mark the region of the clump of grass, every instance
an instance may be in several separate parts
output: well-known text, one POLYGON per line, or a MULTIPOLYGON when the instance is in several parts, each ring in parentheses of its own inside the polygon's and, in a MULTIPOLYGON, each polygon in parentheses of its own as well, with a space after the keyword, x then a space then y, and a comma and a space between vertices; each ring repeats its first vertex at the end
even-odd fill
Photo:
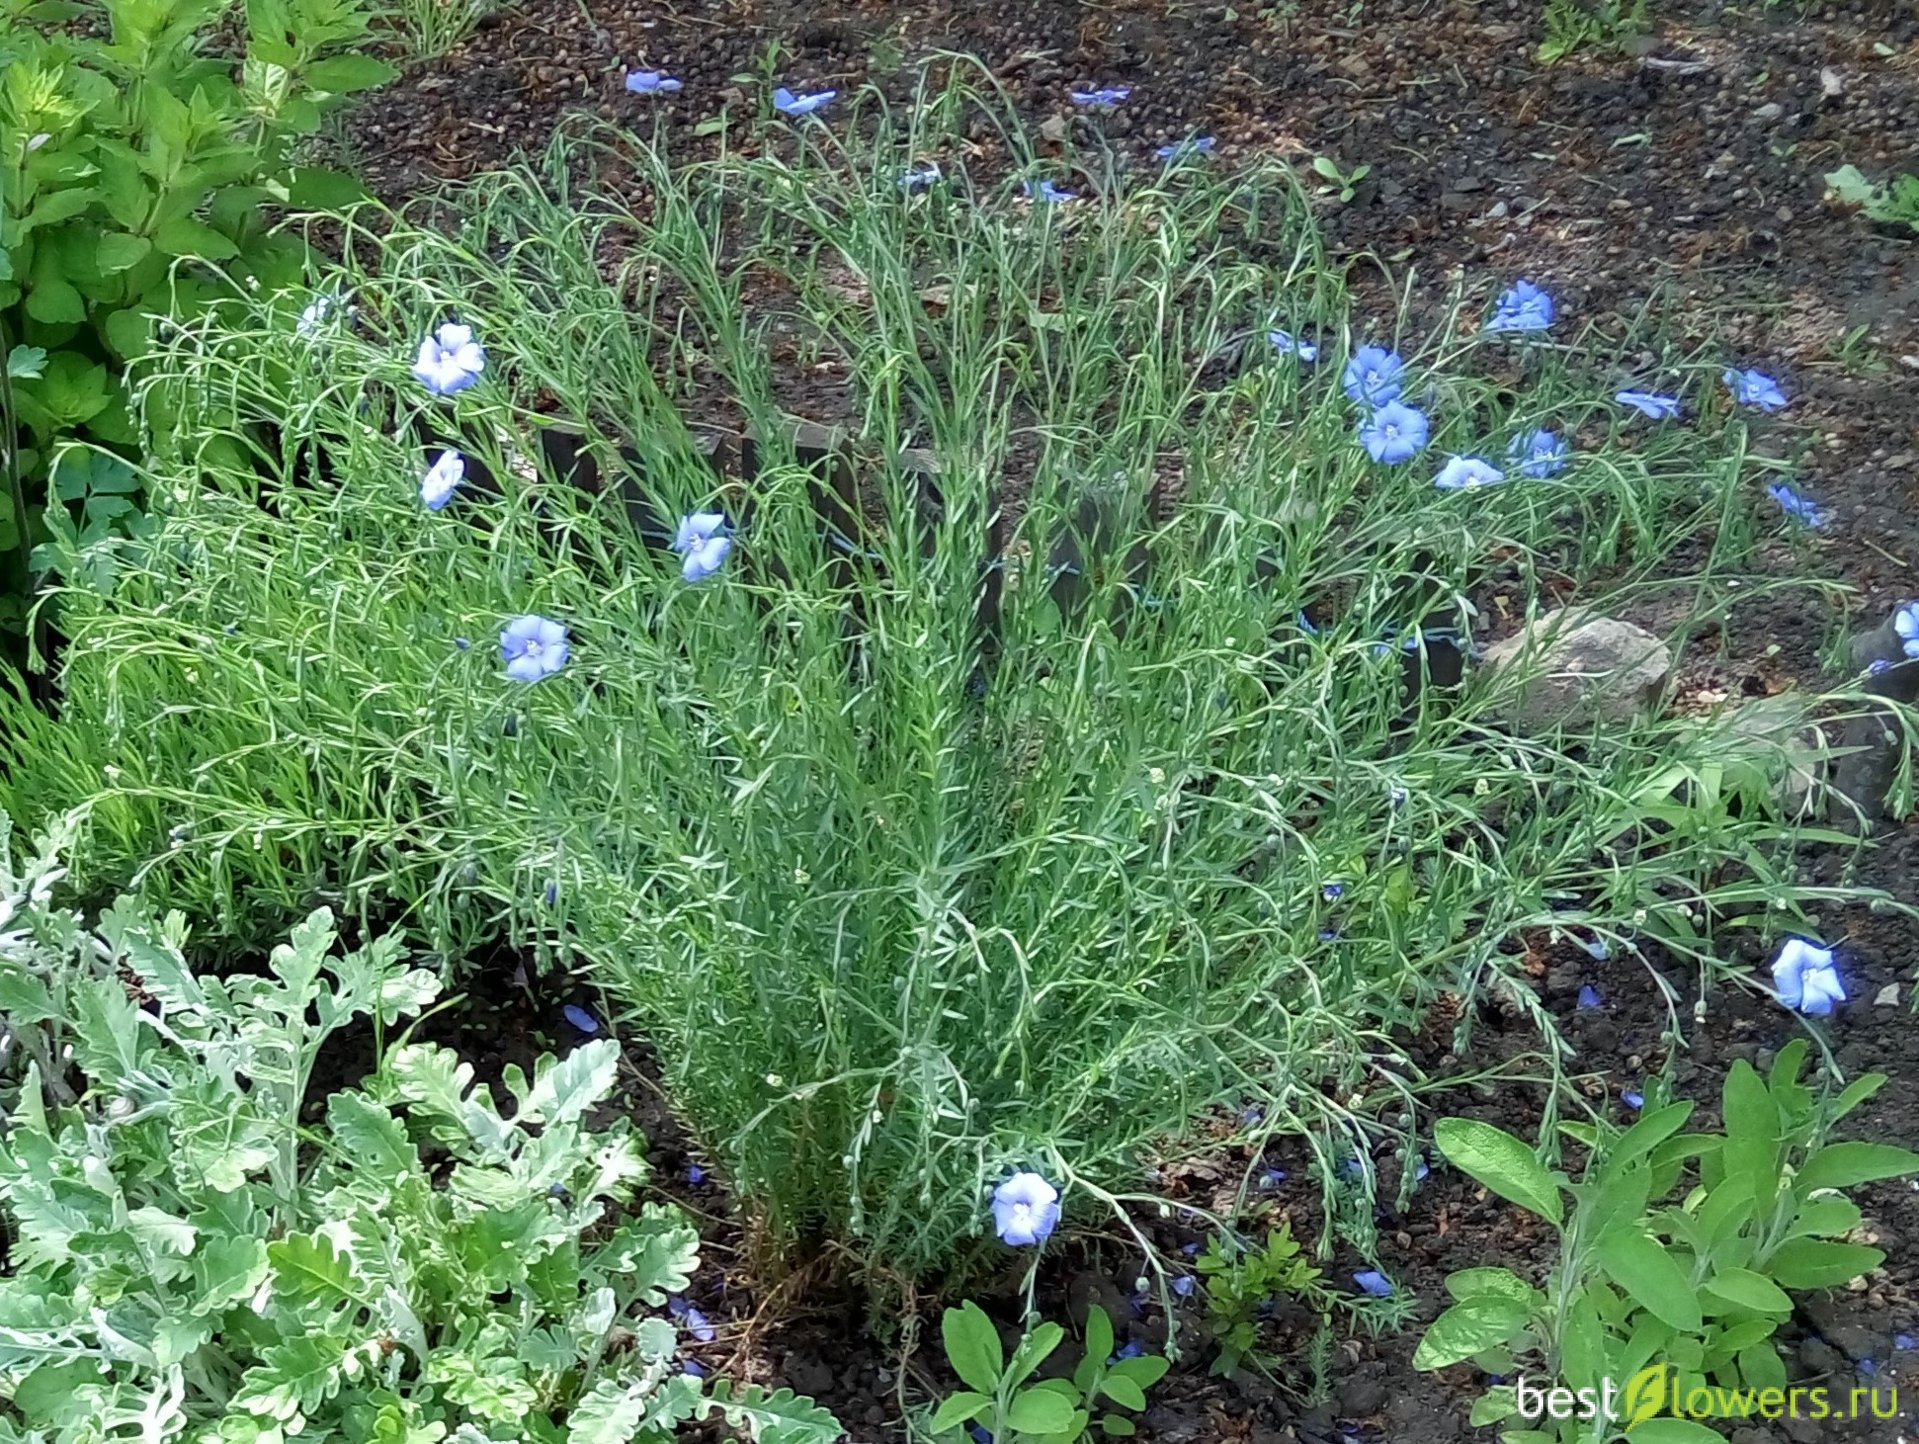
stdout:
MULTIPOLYGON (((1130 1214, 1140 1156, 1213 1108, 1258 1103, 1268 1124, 1348 1137, 1423 1083, 1394 1042, 1443 992, 1528 1007, 1523 940, 1574 921, 1711 968, 1717 929, 1804 895, 1769 862, 1794 834, 1769 813, 1764 776, 1721 761, 1708 733, 1656 721, 1553 738, 1512 735, 1497 720, 1517 675, 1407 690, 1446 625, 1468 632, 1494 589, 1523 611, 1566 595, 1708 615, 1748 538, 1738 444, 1678 427, 1624 431, 1575 347, 1498 343, 1460 324, 1398 339, 1435 430, 1428 455, 1398 468, 1367 462, 1336 373, 1361 340, 1392 340, 1393 318, 1352 316, 1294 175, 1273 163, 1129 175, 1112 154, 1079 155, 1066 205, 1020 199, 1042 167, 1002 106, 953 86, 911 111, 777 129, 759 152, 678 168, 655 146, 599 135, 352 238, 377 261, 320 282, 355 296, 358 326, 299 334, 300 296, 248 303, 171 339, 147 402, 202 421, 152 464, 166 520, 150 543, 118 545, 112 585, 65 592, 61 720, 8 708, 10 808, 81 811, 76 869, 102 880, 138 871, 155 894, 243 932, 323 900, 410 917, 450 959, 501 933, 590 971, 656 1046, 677 1106, 709 1141, 780 1251, 825 1235, 909 1275, 963 1259, 980 1235, 990 1186, 1015 1166, 1130 1214), (743 525, 722 573, 694 586, 636 533, 621 494, 572 488, 538 464, 540 430, 562 419, 660 517, 719 507, 743 525), (792 357, 833 374, 857 439, 869 526, 823 541, 810 472, 781 435, 792 357), (1437 461, 1548 425, 1581 443, 1566 474, 1467 494, 1434 489, 1437 461), (416 339, 454 313, 490 348, 486 380, 450 403, 426 398, 406 373, 416 339), (719 489, 687 422, 715 391, 764 439, 758 477, 719 489), (528 687, 504 679, 495 639, 521 613, 563 620, 573 651, 559 674, 528 687), (457 425, 499 494, 470 485, 441 513, 421 509, 422 432, 457 425), (895 183, 909 162, 939 156, 945 178, 923 195, 895 183), (1317 367, 1268 346, 1269 327, 1319 340, 1317 367), (937 507, 903 454, 917 447, 937 461, 937 507), (603 163, 648 204, 637 214, 593 177, 603 163), (1666 574, 1682 544, 1701 560, 1694 576, 1666 574), (968 130, 989 162, 959 163, 968 130), (998 624, 980 625, 996 577, 998 624)), ((1706 395, 1715 369, 1675 356, 1706 395)))

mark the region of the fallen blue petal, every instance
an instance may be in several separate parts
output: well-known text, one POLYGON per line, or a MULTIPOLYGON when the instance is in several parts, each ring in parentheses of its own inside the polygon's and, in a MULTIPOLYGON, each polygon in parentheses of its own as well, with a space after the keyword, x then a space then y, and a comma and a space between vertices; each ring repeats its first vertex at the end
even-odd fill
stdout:
POLYGON ((582 1033, 594 1034, 600 1031, 600 1023, 591 1013, 584 1008, 574 1004, 566 1004, 562 1010, 566 1020, 582 1033))
POLYGON ((1642 1094, 1635 1090, 1625 1090, 1621 1096, 1622 1102, 1628 1107, 1636 1111, 1644 1108, 1644 1099, 1642 1094))
POLYGON ((1602 998, 1596 989, 1590 985, 1582 985, 1579 991, 1577 1006, 1584 1009, 1592 1009, 1602 1006, 1602 998))
POLYGON ((1374 1270, 1359 1271, 1353 1275, 1354 1281, 1362 1291, 1372 1297, 1383 1298, 1391 1296, 1394 1292, 1394 1287, 1381 1272, 1374 1270))

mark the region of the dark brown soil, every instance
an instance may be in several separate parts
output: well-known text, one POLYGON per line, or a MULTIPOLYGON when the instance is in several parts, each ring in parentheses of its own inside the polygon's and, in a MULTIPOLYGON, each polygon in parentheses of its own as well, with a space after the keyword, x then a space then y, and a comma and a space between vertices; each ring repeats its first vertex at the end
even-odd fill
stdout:
MULTIPOLYGON (((1537 63, 1539 0, 1313 0, 1267 5, 1071 4, 1058 0, 742 0, 657 7, 634 0, 531 0, 496 18, 449 58, 371 100, 352 129, 356 159, 392 201, 537 146, 573 111, 675 128, 691 152, 699 119, 750 102, 748 81, 777 41, 777 77, 793 85, 906 89, 909 63, 933 48, 977 53, 1036 122, 1067 113, 1069 85, 1130 83, 1135 95, 1103 124, 1146 164, 1154 147, 1198 131, 1218 135, 1220 164, 1259 150, 1372 167, 1351 204, 1328 203, 1324 221, 1334 251, 1419 267, 1419 295, 1435 305, 1453 274, 1485 292, 1522 273, 1554 291, 1568 327, 1589 319, 1627 336, 1647 309, 1781 378, 1794 404, 1758 441, 1797 462, 1804 487, 1836 514, 1813 559, 1782 547, 1771 562, 1783 575, 1814 568, 1857 589, 1848 610, 1870 627, 1919 583, 1919 236, 1873 227, 1824 203, 1822 174, 1848 161, 1875 175, 1919 168, 1919 17, 1909 0, 1865 0, 1810 9, 1655 0, 1660 27, 1630 54, 1581 53, 1549 69, 1537 63), (686 82, 679 97, 643 100, 622 90, 625 67, 664 68, 686 82)), ((1163 1441, 1453 1440, 1491 1435, 1464 1422, 1480 1383, 1465 1366, 1433 1381, 1409 1365, 1418 1330, 1342 1343, 1329 1364, 1330 1400, 1308 1407, 1303 1332, 1274 1329, 1285 1384, 1208 1378, 1201 1357, 1158 1389, 1143 1435, 1163 1441)), ((835 1408, 855 1441, 898 1440, 898 1351, 874 1338, 863 1306, 804 1275, 773 1287, 732 1266, 700 1302, 723 1326, 705 1361, 742 1377, 787 1384, 835 1408)), ((1821 921, 1842 955, 1852 997, 1824 1031, 1844 1072, 1886 1071, 1893 1081, 1857 1123, 1863 1135, 1907 1140, 1919 1106, 1919 1038, 1910 1007, 1919 951, 1911 922, 1894 914, 1836 907, 1821 921)), ((1857 1292, 1809 1301, 1789 1332, 1799 1375, 1840 1388, 1919 1379, 1919 1355, 1894 1347, 1893 1336, 1919 1331, 1919 1192, 1901 1181, 1859 1195, 1889 1266, 1857 1292)), ((1666 1064, 1669 1023, 1639 956, 1595 964, 1576 952, 1545 961, 1538 988, 1580 1051, 1572 1067, 1610 1100, 1666 1064), (1574 1006, 1582 981, 1600 990, 1603 1007, 1574 1006)), ((1457 1175, 1435 1168, 1402 1215, 1381 1223, 1381 1261, 1432 1317, 1448 1269, 1503 1261, 1539 1275, 1553 1241, 1457 1175)), ((1699 683, 1737 695, 1816 685, 1820 639, 1835 619, 1807 599, 1742 613, 1699 683)), ((1686 1034, 1672 1071, 1675 1092, 1712 1113, 1731 1060, 1766 1058, 1800 1029, 1775 1003, 1726 987, 1686 1034)), ((1071 1240, 1045 1281, 1055 1317, 1089 1295, 1129 1295, 1140 1264, 1112 1240, 1071 1240)), ((1888 831, 1851 879, 1918 901, 1919 819, 1888 831)), ((712 1183, 686 1188, 684 1151, 663 1111, 646 1107, 662 1176, 701 1209, 722 1249, 739 1246, 712 1183)), ((1911 1417, 1911 1388, 1902 1421, 1751 1424, 1733 1434, 1740 1444, 1893 1438, 1911 1417)), ((1542 1090, 1508 1085, 1439 1102, 1530 1136, 1538 1129, 1542 1090)), ((1299 1144, 1282 1143, 1269 1160, 1290 1175, 1270 1196, 1305 1237, 1319 1225, 1318 1190, 1299 1144)), ((1488 1064, 1533 1046, 1530 1023, 1479 1019, 1471 1061, 1488 1064)), ((907 1366, 913 1394, 950 1382, 925 1351, 907 1366)), ((509 1026, 564 1029, 556 996, 509 1026)), ((1836 883, 1847 858, 1833 852, 1805 858, 1808 873, 1836 883)), ((1145 1343, 1165 1337, 1151 1308, 1127 1323, 1145 1343)), ((1364 1261, 1339 1255, 1326 1266, 1341 1283, 1364 1261)), ((1435 1068, 1451 1034, 1443 1025, 1425 1046, 1435 1068)), ((921 1299, 929 1339, 938 1303, 921 1299)), ((1170 1251, 1195 1237, 1164 1233, 1170 1251)), ((1226 1152, 1220 1170, 1250 1166, 1226 1152)))

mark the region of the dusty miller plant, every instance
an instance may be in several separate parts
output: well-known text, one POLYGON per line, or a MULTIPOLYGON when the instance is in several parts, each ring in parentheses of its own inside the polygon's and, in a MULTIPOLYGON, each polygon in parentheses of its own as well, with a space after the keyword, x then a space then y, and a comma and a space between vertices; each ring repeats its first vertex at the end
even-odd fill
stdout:
POLYGON ((368 1017, 379 1034, 436 997, 435 975, 407 967, 392 936, 341 955, 328 911, 312 913, 273 954, 266 976, 197 977, 184 962, 181 915, 158 921, 124 898, 90 931, 48 903, 55 869, 49 849, 18 879, 0 854, 15 928, 0 941, 0 997, 24 1062, 0 1147, 0 1206, 12 1244, 0 1297, 0 1440, 74 1444, 129 1438, 202 1444, 278 1444, 293 1437, 393 1444, 666 1441, 680 1422, 718 1411, 756 1440, 828 1444, 839 1426, 807 1399, 698 1381, 679 1366, 675 1326, 652 1313, 698 1266, 698 1235, 672 1208, 624 1208, 647 1169, 625 1121, 594 1129, 585 1119, 616 1087, 618 1045, 602 1040, 503 1076, 514 1105, 507 1115, 452 1050, 399 1041, 364 1085, 328 1097, 321 1126, 303 1123, 302 1105, 322 1044, 345 1024, 368 1017))

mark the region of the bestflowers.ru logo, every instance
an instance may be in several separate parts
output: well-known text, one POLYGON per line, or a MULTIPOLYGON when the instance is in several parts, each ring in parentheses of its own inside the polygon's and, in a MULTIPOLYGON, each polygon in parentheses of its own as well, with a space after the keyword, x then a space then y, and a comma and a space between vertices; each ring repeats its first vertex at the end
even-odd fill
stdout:
POLYGON ((1636 1425, 1659 1416, 1693 1419, 1789 1418, 1811 1420, 1894 1419, 1898 1414, 1898 1390, 1893 1387, 1857 1387, 1839 1390, 1816 1385, 1785 1388, 1732 1388, 1678 1375, 1669 1365, 1655 1363, 1621 1383, 1608 1377, 1595 1386, 1578 1389, 1533 1384, 1522 1376, 1516 1380, 1517 1414, 1530 1421, 1605 1420, 1621 1424, 1629 1433, 1636 1425))

